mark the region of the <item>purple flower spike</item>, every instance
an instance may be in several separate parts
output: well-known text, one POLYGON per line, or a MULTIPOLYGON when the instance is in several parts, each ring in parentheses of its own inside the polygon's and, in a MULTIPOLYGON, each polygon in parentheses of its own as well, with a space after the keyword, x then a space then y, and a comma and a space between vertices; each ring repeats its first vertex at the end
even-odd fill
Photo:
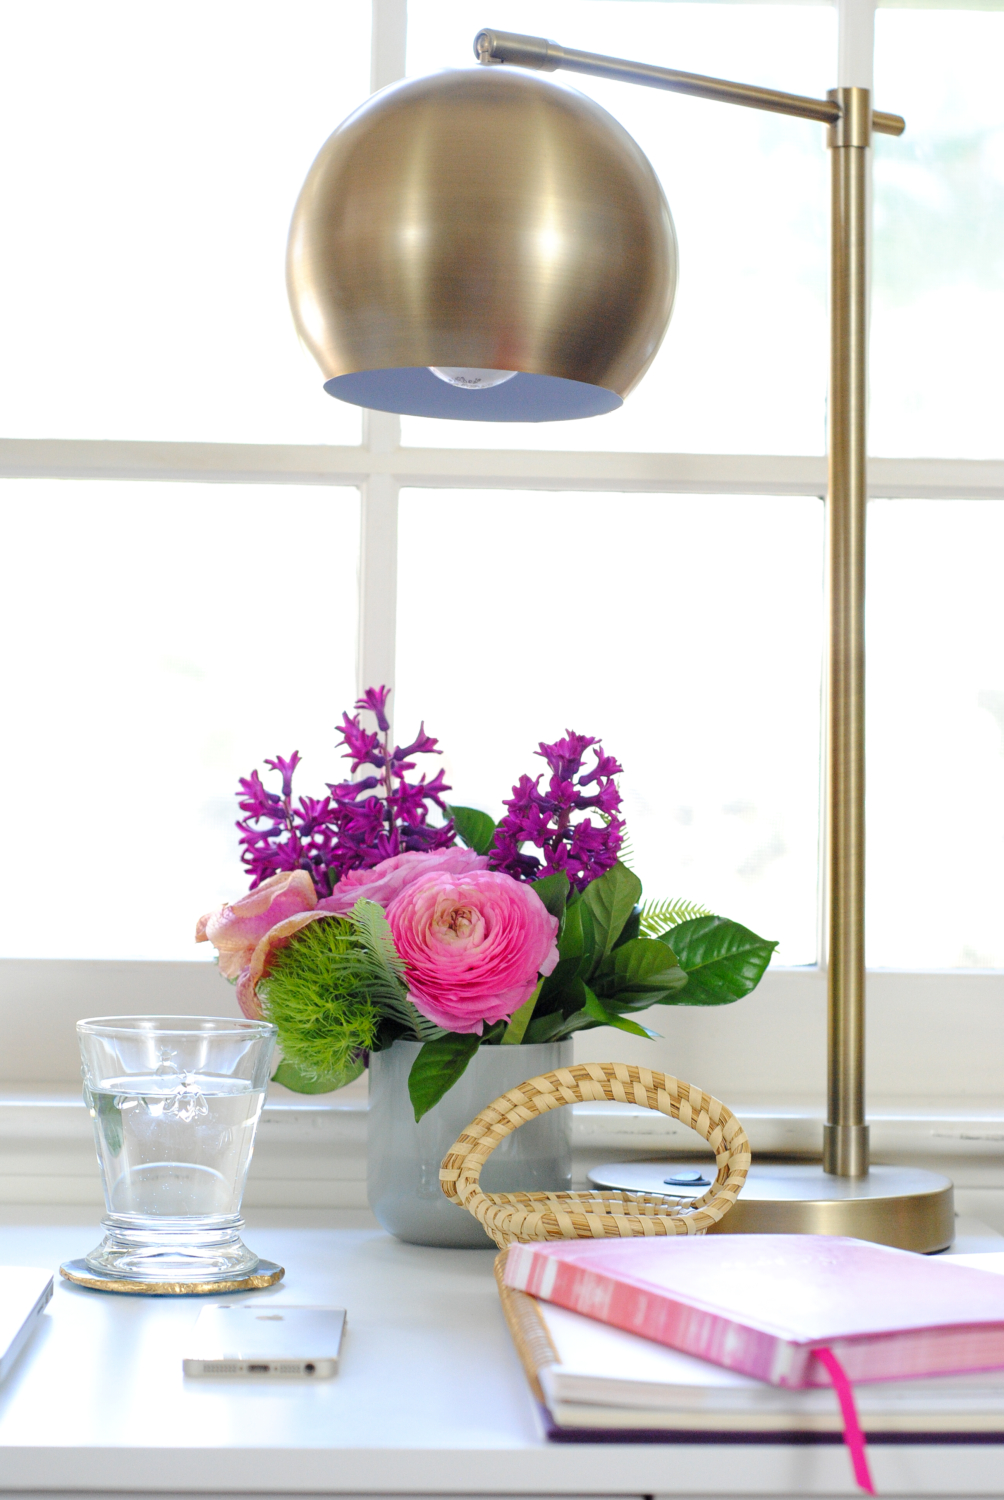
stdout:
POLYGON ((361 698, 354 705, 357 713, 368 710, 376 717, 379 731, 384 734, 389 732, 390 726, 386 711, 386 706, 391 690, 383 686, 367 689, 361 698))
POLYGON ((491 868, 502 870, 518 879, 532 880, 563 870, 579 891, 615 864, 623 838, 624 822, 617 816, 622 801, 614 777, 623 769, 614 757, 606 755, 597 739, 566 731, 566 736, 552 744, 541 743, 537 752, 552 772, 545 791, 540 790, 541 775, 534 779, 522 775, 505 805, 508 811, 497 827, 490 859, 491 868), (600 821, 587 816, 574 823, 573 813, 594 810, 600 821), (583 771, 586 752, 592 748, 596 763, 583 771), (540 850, 542 858, 522 851, 526 843, 540 850))
POLYGON ((292 756, 287 760, 280 756, 273 759, 267 759, 265 763, 268 767, 279 772, 282 777, 282 798, 288 798, 291 794, 292 777, 301 758, 298 752, 294 751, 292 756))
POLYGON ((279 872, 302 869, 310 874, 320 898, 329 895, 335 883, 352 869, 368 868, 393 855, 410 851, 429 851, 453 846, 456 837, 452 820, 433 825, 427 820, 433 808, 446 815, 445 793, 449 790, 441 770, 431 779, 409 780, 407 774, 416 768, 412 756, 439 753, 437 741, 420 728, 414 742, 404 747, 390 747, 387 706, 390 690, 383 686, 368 689, 355 705, 355 716, 344 715, 338 731, 353 776, 366 765, 373 773, 327 786, 329 795, 319 798, 303 796, 294 805, 291 780, 301 758, 297 752, 287 759, 279 755, 265 763, 282 777, 282 793, 266 789, 257 770, 239 781, 241 859, 251 877, 251 890, 279 872), (376 715, 377 732, 364 730, 359 715, 366 710, 376 715))

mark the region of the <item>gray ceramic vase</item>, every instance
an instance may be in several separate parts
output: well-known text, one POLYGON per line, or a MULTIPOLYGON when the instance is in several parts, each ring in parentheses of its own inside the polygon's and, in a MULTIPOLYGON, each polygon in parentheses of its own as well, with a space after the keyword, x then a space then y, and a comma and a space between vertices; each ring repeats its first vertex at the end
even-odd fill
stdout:
MULTIPOLYGON (((383 1228, 405 1242, 434 1246, 491 1249, 494 1244, 473 1216, 444 1197, 439 1184, 440 1164, 448 1149, 480 1110, 504 1092, 526 1080, 573 1063, 571 1040, 544 1044, 480 1047, 460 1079, 417 1124, 407 1089, 408 1076, 421 1044, 397 1040, 390 1049, 372 1054, 369 1061, 368 1192, 370 1207, 383 1228)), ((569 1191, 571 1184, 571 1111, 563 1107, 528 1123, 509 1135, 492 1154, 484 1167, 481 1182, 485 1191, 569 1191)))

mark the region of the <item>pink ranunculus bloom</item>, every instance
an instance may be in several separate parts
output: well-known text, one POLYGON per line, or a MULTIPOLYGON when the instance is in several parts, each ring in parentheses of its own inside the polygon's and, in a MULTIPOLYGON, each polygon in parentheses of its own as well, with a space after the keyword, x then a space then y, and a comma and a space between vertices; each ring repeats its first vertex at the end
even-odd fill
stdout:
POLYGON ((397 953, 404 962, 410 997, 422 1015, 450 1031, 480 1034, 483 1024, 510 1017, 532 994, 540 974, 548 975, 559 961, 556 940, 558 924, 531 887, 505 874, 481 869, 465 874, 434 873, 409 885, 386 909, 397 953))
POLYGON ((341 915, 346 915, 360 898, 368 899, 387 909, 392 901, 414 882, 425 878, 433 872, 460 875, 487 868, 488 858, 466 848, 454 847, 445 850, 432 852, 410 851, 391 857, 370 868, 351 871, 335 884, 331 895, 318 903, 319 909, 341 915))
POLYGON ((218 950, 220 972, 227 978, 236 979, 248 964, 257 945, 270 930, 293 915, 314 909, 317 905, 316 891, 309 873, 301 869, 275 875, 238 900, 200 918, 196 930, 196 942, 211 941, 218 950))

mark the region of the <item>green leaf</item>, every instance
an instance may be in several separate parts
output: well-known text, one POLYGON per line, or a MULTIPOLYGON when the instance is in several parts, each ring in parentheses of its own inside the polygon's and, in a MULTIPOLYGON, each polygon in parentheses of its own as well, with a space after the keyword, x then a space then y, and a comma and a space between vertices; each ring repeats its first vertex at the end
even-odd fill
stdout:
POLYGON ((581 1028, 595 1025, 584 1009, 588 990, 582 978, 572 978, 564 987, 558 1000, 544 1011, 541 1006, 550 981, 546 981, 533 1019, 528 1027, 524 1037, 525 1043, 536 1043, 559 1039, 581 1028))
POLYGON ((563 963, 569 975, 574 976, 587 973, 593 965, 597 943, 595 924, 591 909, 583 899, 567 906, 564 923, 558 939, 559 969, 563 963))
POLYGON ((614 949, 640 936, 649 936, 653 934, 642 933, 641 920, 641 908, 636 905, 626 921, 614 945, 614 949))
POLYGON ((475 808, 460 806, 448 806, 448 814, 453 820, 458 836, 465 845, 482 855, 486 854, 492 845, 496 829, 495 821, 487 813, 475 808))
POLYGON ((613 867, 588 885, 582 895, 582 902, 592 913, 595 930, 595 946, 598 956, 602 958, 609 954, 641 895, 641 882, 635 874, 618 861, 613 867))
MULTIPOLYGON (((531 1022, 524 1036, 524 1043, 529 1044, 542 1043, 558 1039, 559 1035, 566 1035, 579 1027, 569 1027, 568 1018, 560 1011, 554 1013, 535 1017, 531 1022)), ((580 1014, 585 1018, 584 1010, 580 1014)))
POLYGON ((579 1030, 592 1028, 599 1023, 592 1018, 583 1007, 567 1016, 558 1014, 540 1018, 531 1025, 526 1038, 527 1042, 541 1042, 561 1040, 579 1030))
POLYGON ((683 899, 644 902, 640 912, 640 935, 652 938, 659 937, 668 930, 684 922, 712 914, 708 910, 697 903, 683 899))
POLYGON ((650 1039, 657 1039, 659 1034, 614 1012, 607 1010, 594 992, 587 987, 587 995, 585 1007, 586 1014, 599 1023, 650 1039))
POLYGON ((685 922, 663 935, 661 941, 671 945, 678 961, 688 976, 686 985, 677 1002, 694 1005, 713 1005, 730 1003, 750 993, 757 985, 765 972, 777 943, 764 939, 730 919, 709 915, 685 922))
POLYGON ((597 990, 605 996, 616 996, 622 991, 662 990, 671 992, 682 988, 687 982, 687 976, 678 963, 674 952, 664 941, 646 938, 636 938, 616 947, 600 967, 597 977, 597 990))
POLYGON ((322 1094, 331 1092, 343 1087, 361 1075, 364 1070, 364 1062, 360 1059, 337 1075, 319 1076, 306 1073, 288 1060, 281 1062, 272 1077, 273 1081, 294 1092, 306 1094, 322 1094))
POLYGON ((532 888, 542 901, 549 913, 560 921, 564 918, 570 883, 568 876, 561 870, 550 875, 543 877, 532 884, 532 888))
POLYGON ((529 998, 512 1016, 502 1036, 502 1044, 518 1044, 522 1042, 527 1028, 532 1018, 535 1007, 543 985, 542 979, 538 984, 529 998))
POLYGON ((409 1072, 408 1089, 414 1112, 416 1122, 437 1103, 462 1075, 482 1040, 476 1033, 466 1034, 448 1033, 437 1040, 425 1042, 409 1072))
MULTIPOLYGON (((537 1008, 537 1018, 558 1011, 568 1012, 570 1004, 569 998, 581 977, 588 975, 593 966, 595 941, 593 919, 589 908, 579 899, 568 904, 558 939, 559 962, 543 984, 537 1008)), ((574 1002, 577 1009, 581 1004, 581 999, 574 1002)))

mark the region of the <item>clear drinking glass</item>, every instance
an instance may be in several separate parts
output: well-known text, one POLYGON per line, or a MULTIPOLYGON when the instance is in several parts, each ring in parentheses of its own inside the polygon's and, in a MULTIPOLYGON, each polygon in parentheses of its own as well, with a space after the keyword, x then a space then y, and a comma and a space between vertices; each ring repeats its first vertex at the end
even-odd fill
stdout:
POLYGON ((265 1098, 277 1029, 265 1022, 184 1016, 138 1016, 85 1019, 76 1024, 81 1051, 84 1100, 91 1114, 106 1203, 105 1238, 85 1259, 92 1269, 137 1281, 225 1280, 253 1272, 259 1258, 242 1243, 240 1208, 257 1126, 265 1098))

